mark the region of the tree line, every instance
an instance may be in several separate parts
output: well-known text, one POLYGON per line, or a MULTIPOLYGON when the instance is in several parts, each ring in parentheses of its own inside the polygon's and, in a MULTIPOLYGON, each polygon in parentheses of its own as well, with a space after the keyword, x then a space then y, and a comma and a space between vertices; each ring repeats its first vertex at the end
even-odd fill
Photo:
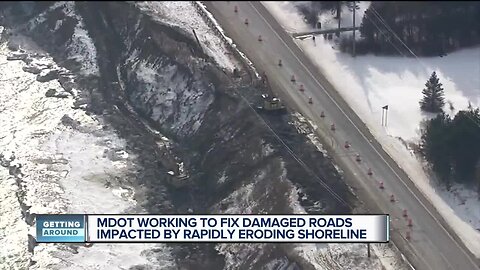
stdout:
POLYGON ((399 37, 411 51, 419 56, 441 56, 460 48, 480 44, 480 1, 474 1, 405 1, 381 2, 373 1, 365 13, 361 25, 360 33, 363 39, 357 43, 357 53, 396 54, 404 54, 409 55, 407 49, 398 39, 399 37))
MULTIPOLYGON (((363 38, 356 43, 356 54, 362 54, 371 53, 383 55, 411 55, 409 49, 418 56, 442 56, 457 49, 480 44, 480 1, 372 1, 371 5, 365 12, 362 21, 356 23, 360 25, 360 33, 363 38)), ((358 1, 313 1, 298 5, 300 11, 311 26, 318 27, 318 15, 323 12, 331 12, 340 27, 341 20, 346 16, 352 16, 351 12, 355 6, 358 10, 358 1), (349 14, 344 14, 342 8, 348 6, 349 14)), ((341 50, 351 52, 352 46, 352 37, 341 39, 341 50)))

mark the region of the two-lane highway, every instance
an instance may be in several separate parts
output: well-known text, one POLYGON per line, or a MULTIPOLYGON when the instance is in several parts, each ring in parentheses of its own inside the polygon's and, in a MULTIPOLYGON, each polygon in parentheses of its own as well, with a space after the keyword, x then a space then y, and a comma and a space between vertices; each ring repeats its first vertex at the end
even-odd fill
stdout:
POLYGON ((404 172, 385 152, 360 119, 325 78, 260 2, 233 2, 205 2, 206 6, 223 27, 226 32, 255 65, 258 70, 266 72, 274 91, 291 107, 300 112, 318 125, 317 131, 328 143, 332 138, 336 145, 335 150, 330 153, 338 164, 346 171, 347 178, 358 188, 360 197, 372 210, 391 214, 391 238, 417 269, 442 269, 469 270, 480 269, 478 260, 472 255, 431 204, 415 186, 404 172), (402 215, 402 209, 407 209, 409 217, 413 220, 414 224, 411 230, 411 240, 404 239, 409 228, 406 220, 402 215), (362 163, 355 162, 355 153, 361 153, 362 163), (385 190, 378 189, 379 180, 384 182, 385 190), (343 148, 346 140, 353 145, 347 149, 343 148), (372 168, 373 176, 367 176, 367 168, 372 168), (304 86, 305 92, 298 91, 300 83, 304 86), (395 196, 395 202, 390 202, 391 193, 395 196), (332 131, 329 126, 335 124, 336 130, 332 131), (313 99, 313 104, 308 104, 308 97, 313 99), (294 74, 296 83, 289 81, 294 74), (282 59, 283 66, 278 65, 278 59, 282 59), (323 110, 326 114, 324 119, 320 115, 323 110), (234 6, 238 6, 238 12, 234 12, 234 6), (245 18, 249 21, 248 25, 244 24, 245 18), (261 34, 262 41, 257 40, 261 34))

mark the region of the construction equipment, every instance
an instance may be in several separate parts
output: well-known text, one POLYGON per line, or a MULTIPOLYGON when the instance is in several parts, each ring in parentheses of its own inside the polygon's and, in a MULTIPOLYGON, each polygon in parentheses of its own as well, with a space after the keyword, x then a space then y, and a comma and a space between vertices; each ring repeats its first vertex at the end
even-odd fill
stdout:
POLYGON ((285 107, 279 99, 275 97, 270 97, 269 95, 265 94, 262 95, 263 102, 262 106, 258 107, 259 110, 269 112, 286 112, 286 108, 285 107))
POLYGON ((272 90, 266 73, 262 71, 262 87, 264 91, 265 94, 262 94, 262 102, 261 106, 257 107, 258 110, 262 112, 277 113, 283 113, 287 112, 286 108, 279 98, 275 97, 275 95, 272 90))

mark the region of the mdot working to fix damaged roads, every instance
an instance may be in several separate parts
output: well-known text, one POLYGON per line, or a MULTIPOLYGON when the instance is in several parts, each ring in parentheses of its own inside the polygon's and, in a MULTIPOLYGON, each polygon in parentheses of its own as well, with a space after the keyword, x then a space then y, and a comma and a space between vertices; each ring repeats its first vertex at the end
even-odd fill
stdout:
MULTIPOLYGON (((287 216, 204 216, 175 217, 157 216, 105 217, 99 216, 89 217, 89 221, 93 226, 89 231, 90 241, 136 241, 145 240, 155 242, 187 242, 191 241, 216 242, 257 242, 274 241, 278 242, 299 241, 356 241, 367 240, 370 234, 379 227, 366 227, 370 222, 364 222, 356 216, 349 217, 287 216)), ((385 219, 384 216, 380 216, 382 223, 385 219)), ((385 241, 384 238, 376 241, 385 241)), ((379 216, 371 216, 373 219, 379 216)))
POLYGON ((267 216, 265 217, 252 217, 248 216, 240 217, 236 216, 232 217, 213 217, 209 216, 187 217, 163 217, 134 216, 125 218, 124 217, 118 218, 108 217, 102 218, 100 217, 96 219, 96 223, 99 228, 128 227, 138 226, 143 227, 175 228, 182 227, 214 227, 219 225, 222 227, 272 227, 292 227, 292 228, 309 226, 307 227, 352 227, 352 218, 337 218, 304 216, 298 217, 284 217, 280 218, 267 216))

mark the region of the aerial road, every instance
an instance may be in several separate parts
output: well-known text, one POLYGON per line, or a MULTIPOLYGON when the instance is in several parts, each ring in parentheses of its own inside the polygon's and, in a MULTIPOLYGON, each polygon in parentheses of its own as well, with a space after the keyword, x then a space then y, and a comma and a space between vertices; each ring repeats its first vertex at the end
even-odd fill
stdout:
POLYGON ((260 72, 265 72, 274 92, 290 107, 300 112, 318 126, 317 132, 329 145, 330 154, 344 171, 347 182, 355 188, 360 199, 375 213, 390 213, 391 223, 391 238, 416 269, 435 270, 440 269, 471 270, 480 269, 480 261, 465 246, 436 210, 404 172, 383 149, 360 119, 325 78, 317 68, 260 2, 222 2, 204 2, 226 33, 248 57, 260 72), (361 156, 361 162, 357 161, 357 153, 361 156), (402 216, 407 209, 407 217, 402 216), (410 218, 413 226, 408 226, 410 218), (293 74, 295 82, 290 81, 293 74), (371 168, 372 176, 367 173, 371 168), (304 91, 299 91, 302 84, 304 91), (281 58, 282 65, 277 64, 281 58), (233 10, 237 5, 237 13, 233 10), (332 123, 336 127, 332 130, 332 123))

